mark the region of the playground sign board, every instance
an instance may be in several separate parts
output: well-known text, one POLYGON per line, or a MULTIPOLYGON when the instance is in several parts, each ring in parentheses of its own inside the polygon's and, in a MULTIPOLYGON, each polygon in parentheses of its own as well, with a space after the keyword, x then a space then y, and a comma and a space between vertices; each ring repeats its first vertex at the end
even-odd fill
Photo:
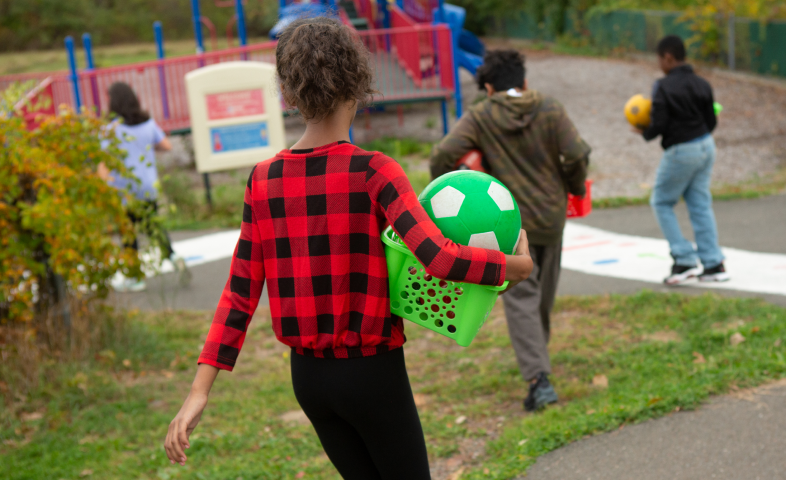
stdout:
POLYGON ((274 65, 262 62, 238 61, 208 66, 190 72, 185 76, 197 169, 201 173, 225 170, 253 165, 273 156, 284 148, 285 141, 282 115, 276 82, 274 65))

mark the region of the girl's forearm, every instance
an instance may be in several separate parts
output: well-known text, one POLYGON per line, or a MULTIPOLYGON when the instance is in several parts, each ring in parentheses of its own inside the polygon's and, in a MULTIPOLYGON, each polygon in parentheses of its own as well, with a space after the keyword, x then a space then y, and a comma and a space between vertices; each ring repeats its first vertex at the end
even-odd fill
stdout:
POLYGON ((506 271, 505 280, 516 283, 527 279, 531 273, 534 267, 533 261, 529 254, 510 255, 506 255, 506 271))
POLYGON ((193 393, 208 395, 220 369, 210 365, 202 363, 198 367, 196 376, 192 384, 191 391, 193 393))

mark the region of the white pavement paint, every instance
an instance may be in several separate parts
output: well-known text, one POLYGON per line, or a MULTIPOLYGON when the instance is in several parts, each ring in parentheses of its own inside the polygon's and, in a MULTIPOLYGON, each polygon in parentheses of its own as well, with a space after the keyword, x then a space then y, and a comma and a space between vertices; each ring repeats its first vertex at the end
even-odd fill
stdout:
MULTIPOLYGON (((667 241, 659 239, 614 233, 572 222, 567 222, 563 239, 562 268, 597 275, 635 280, 653 283, 662 283, 663 279, 670 271, 672 264, 667 241)), ((726 269, 731 277, 730 281, 720 283, 691 281, 685 284, 693 287, 719 288, 761 293, 786 295, 786 255, 754 252, 731 248, 723 248, 726 269)))
MULTIPOLYGON (((672 264, 667 241, 659 239, 614 233, 568 221, 566 225, 563 242, 562 268, 602 276, 628 279, 660 284, 670 270, 672 264)), ((722 248, 726 257, 725 264, 732 280, 721 283, 690 282, 685 285, 708 288, 720 288, 751 292, 786 295, 786 255, 753 252, 730 248, 722 248)), ((240 234, 239 229, 211 234, 173 243, 176 254, 186 259, 186 264, 190 267, 213 261, 231 257, 240 234)), ((162 274, 173 270, 171 262, 165 262, 161 269, 162 274)))
MULTIPOLYGON (((191 267, 218 260, 231 257, 232 256, 240 234, 240 229, 236 230, 226 231, 206 235, 176 242, 173 242, 172 247, 176 255, 182 257, 185 261, 187 266, 191 267)), ((165 260, 158 272, 151 271, 147 272, 147 276, 153 276, 158 273, 167 273, 175 270, 171 262, 165 260)))

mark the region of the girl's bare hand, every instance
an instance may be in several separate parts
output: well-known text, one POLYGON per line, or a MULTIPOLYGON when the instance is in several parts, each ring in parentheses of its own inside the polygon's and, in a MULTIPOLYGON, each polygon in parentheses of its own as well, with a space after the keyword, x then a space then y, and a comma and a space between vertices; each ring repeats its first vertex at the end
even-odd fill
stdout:
POLYGON ((522 229, 518 245, 517 246, 515 255, 506 255, 506 280, 509 282, 507 288, 499 294, 504 294, 519 283, 529 277, 534 267, 534 265, 529 250, 529 245, 526 231, 522 229))
POLYGON ((107 182, 114 180, 110 173, 110 171, 107 167, 104 162, 100 162, 97 168, 97 176, 103 180, 107 182))
POLYGON ((207 404, 207 394, 197 393, 192 391, 186 399, 180 410, 174 419, 170 423, 164 446, 168 457, 173 465, 176 462, 184 466, 187 458, 183 450, 190 447, 189 441, 189 437, 196 427, 201 418, 204 409, 207 404))

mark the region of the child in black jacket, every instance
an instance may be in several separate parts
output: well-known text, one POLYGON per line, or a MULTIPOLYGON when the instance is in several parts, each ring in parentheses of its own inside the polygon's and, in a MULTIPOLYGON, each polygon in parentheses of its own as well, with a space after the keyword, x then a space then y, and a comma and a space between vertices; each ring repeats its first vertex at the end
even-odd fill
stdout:
POLYGON ((663 282, 670 285, 680 284, 696 277, 701 281, 725 281, 729 279, 723 263, 724 258, 719 245, 710 189, 711 175, 716 153, 715 143, 711 133, 717 125, 712 88, 706 80, 696 75, 691 65, 685 63, 685 45, 678 36, 667 36, 660 41, 657 48, 659 65, 666 76, 655 83, 650 126, 645 130, 633 129, 648 141, 660 136, 664 153, 658 171, 650 202, 664 235, 669 242, 674 263, 671 273, 663 282), (685 199, 696 240, 696 248, 683 236, 673 209, 681 196, 685 199))

